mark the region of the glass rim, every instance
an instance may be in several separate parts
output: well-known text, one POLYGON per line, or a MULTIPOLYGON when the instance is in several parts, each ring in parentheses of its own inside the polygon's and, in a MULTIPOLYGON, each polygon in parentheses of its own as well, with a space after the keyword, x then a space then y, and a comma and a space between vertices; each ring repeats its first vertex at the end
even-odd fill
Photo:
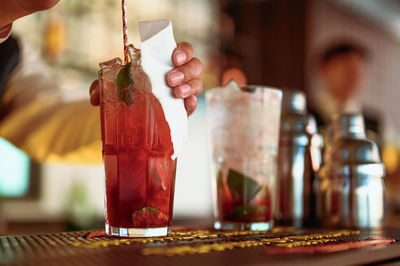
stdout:
MULTIPOLYGON (((239 90, 232 89, 232 92, 245 92, 249 93, 262 92, 268 92, 276 95, 282 101, 283 93, 282 89, 274 87, 263 85, 244 85, 246 86, 241 86, 239 90)), ((214 91, 219 89, 223 89, 226 87, 221 86, 217 86, 205 91, 205 94, 208 95, 213 94, 214 91)))
POLYGON ((261 90, 265 90, 278 93, 278 94, 282 95, 282 89, 281 89, 274 87, 263 85, 245 85, 240 87, 241 91, 248 92, 252 93, 261 90))
POLYGON ((122 60, 118 57, 115 57, 115 58, 104 61, 99 63, 99 71, 97 72, 111 70, 113 66, 117 65, 122 66, 123 66, 122 60))

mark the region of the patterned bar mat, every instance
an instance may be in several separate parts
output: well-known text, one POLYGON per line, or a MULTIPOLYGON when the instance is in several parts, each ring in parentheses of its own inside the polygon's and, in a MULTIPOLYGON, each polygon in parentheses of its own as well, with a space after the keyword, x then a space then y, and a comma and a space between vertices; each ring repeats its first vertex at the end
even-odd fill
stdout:
POLYGON ((118 238, 105 236, 103 232, 77 232, 24 236, 8 236, 0 237, 0 265, 156 265, 191 265, 267 265, 272 264, 289 265, 295 263, 299 265, 318 265, 328 262, 332 265, 334 261, 342 265, 351 264, 374 263, 384 260, 400 257, 400 231, 362 232, 355 230, 319 231, 300 231, 295 232, 293 228, 277 228, 271 231, 260 232, 248 231, 216 231, 204 229, 177 228, 169 236, 148 238, 118 238))

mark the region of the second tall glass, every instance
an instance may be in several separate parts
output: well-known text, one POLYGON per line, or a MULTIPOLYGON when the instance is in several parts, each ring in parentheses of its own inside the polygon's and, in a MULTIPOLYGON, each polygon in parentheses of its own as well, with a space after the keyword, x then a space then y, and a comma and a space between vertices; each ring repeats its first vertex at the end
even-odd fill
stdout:
POLYGON ((214 225, 215 229, 269 230, 273 225, 273 216, 275 196, 275 189, 277 174, 277 157, 281 103, 282 92, 276 89, 259 86, 248 86, 241 89, 223 88, 216 88, 206 92, 207 104, 207 112, 212 150, 212 172, 215 182, 213 182, 214 192, 214 210, 216 221, 214 225))

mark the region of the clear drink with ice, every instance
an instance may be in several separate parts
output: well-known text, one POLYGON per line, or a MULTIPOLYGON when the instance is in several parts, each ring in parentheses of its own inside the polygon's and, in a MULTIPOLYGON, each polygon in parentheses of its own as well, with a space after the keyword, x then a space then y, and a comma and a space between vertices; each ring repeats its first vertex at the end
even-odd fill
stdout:
POLYGON ((250 86, 240 89, 232 83, 224 88, 216 88, 206 92, 207 104, 207 113, 209 133, 212 149, 212 167, 214 199, 214 211, 216 221, 214 225, 216 229, 232 229, 269 230, 273 225, 273 211, 277 173, 276 165, 279 133, 280 111, 282 92, 276 89, 258 86, 250 86))

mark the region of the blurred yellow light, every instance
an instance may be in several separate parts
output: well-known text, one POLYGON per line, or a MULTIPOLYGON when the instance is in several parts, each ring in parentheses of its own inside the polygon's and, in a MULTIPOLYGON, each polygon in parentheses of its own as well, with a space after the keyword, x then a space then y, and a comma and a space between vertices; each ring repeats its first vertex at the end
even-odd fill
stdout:
POLYGON ((66 31, 65 26, 61 19, 52 19, 50 18, 47 25, 46 24, 45 39, 44 45, 46 54, 51 57, 55 58, 61 55, 65 48, 66 38, 66 31))
POLYGON ((382 155, 382 159, 386 167, 387 172, 388 174, 392 173, 398 168, 399 158, 399 153, 397 147, 392 145, 387 145, 383 150, 382 155))

